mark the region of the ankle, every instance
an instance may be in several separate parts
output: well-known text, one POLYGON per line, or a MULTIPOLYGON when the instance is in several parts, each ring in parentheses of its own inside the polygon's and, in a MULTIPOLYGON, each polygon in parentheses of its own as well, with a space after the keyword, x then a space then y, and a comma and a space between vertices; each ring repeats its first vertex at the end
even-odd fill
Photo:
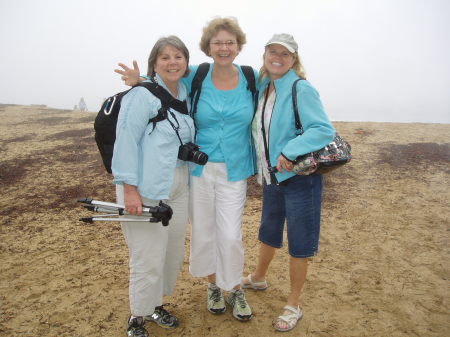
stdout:
POLYGON ((289 299, 289 297, 286 303, 286 305, 296 308, 299 307, 300 302, 299 299, 289 299))
POLYGON ((219 287, 214 283, 210 282, 209 284, 208 282, 208 288, 213 289, 215 289, 219 287))
POLYGON ((261 274, 256 272, 252 272, 254 273, 251 273, 251 278, 253 282, 263 282, 265 279, 265 274, 261 274))

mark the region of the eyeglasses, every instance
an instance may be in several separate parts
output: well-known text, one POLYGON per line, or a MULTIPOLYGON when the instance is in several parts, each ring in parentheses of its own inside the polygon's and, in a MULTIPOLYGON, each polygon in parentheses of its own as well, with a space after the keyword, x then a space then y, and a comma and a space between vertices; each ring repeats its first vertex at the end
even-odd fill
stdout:
POLYGON ((231 40, 224 42, 216 41, 209 43, 212 45, 218 48, 223 45, 224 46, 229 47, 227 48, 232 48, 233 46, 237 44, 237 42, 232 40, 231 40))

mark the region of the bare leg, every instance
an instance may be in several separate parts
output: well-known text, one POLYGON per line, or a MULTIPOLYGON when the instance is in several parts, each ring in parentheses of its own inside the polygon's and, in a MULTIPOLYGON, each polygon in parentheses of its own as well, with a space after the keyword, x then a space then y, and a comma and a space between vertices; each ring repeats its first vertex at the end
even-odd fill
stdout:
MULTIPOLYGON (((251 277, 253 282, 259 282, 264 281, 270 264, 274 256, 275 256, 276 248, 270 246, 261 242, 260 244, 260 248, 256 270, 252 273, 251 277)), ((250 282, 246 276, 243 280, 244 285, 250 282)))
POLYGON ((288 297, 287 304, 291 306, 297 307, 299 304, 299 300, 302 288, 305 282, 307 273, 308 262, 308 258, 297 258, 290 256, 290 275, 291 291, 288 297))
POLYGON ((208 275, 208 282, 214 284, 215 284, 216 280, 216 274, 210 274, 212 275, 208 275))
MULTIPOLYGON (((295 308, 299 305, 299 300, 302 288, 305 282, 307 273, 308 262, 308 258, 297 258, 290 256, 290 278, 291 290, 287 300, 287 305, 291 306, 295 308)), ((276 326, 283 328, 287 328, 287 323, 278 319, 276 326)), ((285 311, 283 315, 291 313, 286 311, 285 311)))

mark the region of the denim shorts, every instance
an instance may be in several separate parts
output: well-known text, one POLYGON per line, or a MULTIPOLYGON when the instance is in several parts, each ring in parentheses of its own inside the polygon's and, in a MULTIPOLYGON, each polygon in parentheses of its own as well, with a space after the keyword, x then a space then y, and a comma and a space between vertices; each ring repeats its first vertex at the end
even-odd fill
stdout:
POLYGON ((287 224, 288 251, 291 256, 299 258, 305 258, 317 255, 320 230, 320 220, 323 180, 321 175, 311 175, 309 176, 294 176, 287 181, 283 182, 278 185, 264 183, 263 194, 263 204, 261 224, 259 231, 259 240, 268 245, 275 248, 281 248, 283 245, 283 235, 285 219, 287 224))

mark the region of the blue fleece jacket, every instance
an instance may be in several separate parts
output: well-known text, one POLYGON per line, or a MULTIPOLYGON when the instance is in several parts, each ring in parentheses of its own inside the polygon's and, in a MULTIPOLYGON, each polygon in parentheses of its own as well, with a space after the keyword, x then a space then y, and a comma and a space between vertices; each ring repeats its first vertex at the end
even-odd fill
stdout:
MULTIPOLYGON (((276 166, 278 157, 282 154, 289 160, 294 160, 299 156, 322 148, 333 140, 335 134, 335 130, 325 112, 318 93, 316 90, 308 81, 304 80, 297 82, 297 99, 300 119, 303 127, 304 133, 299 136, 295 126, 294 111, 292 101, 292 86, 295 80, 299 78, 295 71, 291 69, 282 77, 274 81, 274 85, 276 93, 276 98, 270 122, 268 143, 270 160, 272 166, 276 166)), ((281 173, 276 173, 277 181, 281 182, 295 175, 293 172, 285 172, 281 173)), ((264 93, 269 83, 269 78, 265 78, 261 83, 260 92, 260 99, 264 99, 264 93)))

